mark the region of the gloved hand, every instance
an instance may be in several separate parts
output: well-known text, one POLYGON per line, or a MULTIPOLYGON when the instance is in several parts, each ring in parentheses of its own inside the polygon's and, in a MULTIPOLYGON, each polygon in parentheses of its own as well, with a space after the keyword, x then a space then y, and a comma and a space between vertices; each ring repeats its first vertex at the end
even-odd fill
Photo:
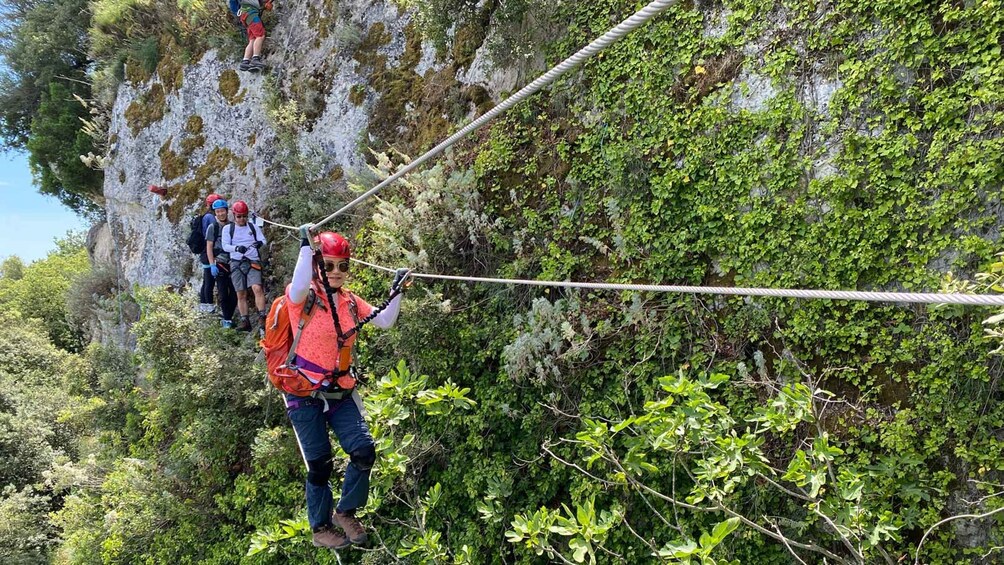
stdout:
POLYGON ((409 278, 412 269, 404 268, 398 268, 395 272, 395 276, 391 286, 391 292, 398 290, 402 292, 409 286, 411 282, 409 278))
POLYGON ((219 273, 219 269, 217 265, 213 263, 210 267, 210 270, 213 277, 218 277, 219 273))
POLYGON ((242 254, 247 252, 247 247, 245 246, 236 246, 235 249, 235 251, 242 254))
POLYGON ((308 223, 300 226, 299 228, 299 232, 301 239, 301 247, 311 247, 311 237, 310 232, 315 225, 308 223))
POLYGON ((251 246, 255 248, 255 249, 259 249, 264 245, 263 242, 259 241, 255 241, 253 245, 251 246))

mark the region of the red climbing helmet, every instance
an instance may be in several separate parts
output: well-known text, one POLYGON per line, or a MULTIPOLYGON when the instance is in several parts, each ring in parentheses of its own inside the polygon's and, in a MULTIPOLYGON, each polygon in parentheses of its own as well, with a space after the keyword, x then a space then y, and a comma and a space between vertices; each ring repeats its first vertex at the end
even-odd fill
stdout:
POLYGON ((220 195, 215 193, 211 193, 206 197, 205 202, 207 207, 211 207, 214 201, 222 199, 220 195))
POLYGON ((239 200, 233 203, 232 211, 236 214, 247 214, 249 210, 247 203, 243 201, 239 200))
POLYGON ((314 240, 320 245, 322 256, 326 256, 338 258, 350 258, 350 244, 344 237, 337 233, 328 231, 320 233, 314 240))

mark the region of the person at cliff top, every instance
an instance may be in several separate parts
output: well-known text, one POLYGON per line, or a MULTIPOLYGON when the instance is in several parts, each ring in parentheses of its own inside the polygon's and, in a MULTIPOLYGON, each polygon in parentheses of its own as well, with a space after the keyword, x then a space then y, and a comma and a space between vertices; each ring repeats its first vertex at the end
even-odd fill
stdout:
POLYGON ((239 17, 245 28, 248 41, 244 51, 243 59, 239 66, 239 70, 257 72, 264 68, 261 58, 261 53, 266 33, 261 18, 262 11, 272 9, 272 0, 240 0, 239 17))
POLYGON ((285 292, 290 327, 296 328, 308 303, 312 312, 295 348, 295 365, 302 376, 318 387, 309 397, 284 393, 287 410, 307 471, 305 491, 309 523, 313 532, 313 544, 320 547, 337 548, 364 543, 368 538, 366 530, 356 516, 356 511, 364 506, 368 500, 370 472, 376 460, 375 444, 365 421, 361 398, 356 390, 355 372, 350 369, 352 347, 360 318, 384 329, 392 327, 399 314, 404 275, 400 272, 392 286, 391 299, 375 310, 369 303, 344 288, 349 271, 350 245, 346 239, 334 232, 322 232, 313 240, 318 249, 315 255, 310 242, 310 225, 300 227, 301 248, 291 281, 285 292), (332 450, 327 427, 332 429, 345 453, 349 456, 340 497, 336 507, 329 480, 333 470, 332 450))
MULTIPOLYGON (((203 269, 203 280, 200 292, 200 297, 199 312, 210 313, 213 311, 215 278, 211 270, 212 262, 204 249, 200 254, 200 262, 203 269)), ((216 221, 212 206, 217 201, 223 197, 213 192, 206 197, 205 201, 207 212, 202 216, 201 223, 201 233, 204 235, 212 224, 216 221)))
POLYGON ((230 276, 229 258, 222 245, 222 233, 229 224, 228 219, 228 204, 226 200, 220 199, 213 203, 214 220, 206 232, 206 254, 209 260, 211 272, 216 281, 219 297, 219 304, 222 318, 221 322, 223 327, 230 328, 233 324, 232 320, 237 302, 236 294, 230 276))
POLYGON ((263 286, 262 267, 259 250, 266 242, 265 237, 248 221, 249 207, 244 201, 237 201, 233 204, 234 224, 223 230, 222 246, 224 251, 230 254, 230 277, 237 294, 237 307, 241 317, 237 330, 250 331, 251 327, 248 314, 247 292, 249 288, 253 291, 260 324, 264 328, 264 319, 267 313, 263 286))

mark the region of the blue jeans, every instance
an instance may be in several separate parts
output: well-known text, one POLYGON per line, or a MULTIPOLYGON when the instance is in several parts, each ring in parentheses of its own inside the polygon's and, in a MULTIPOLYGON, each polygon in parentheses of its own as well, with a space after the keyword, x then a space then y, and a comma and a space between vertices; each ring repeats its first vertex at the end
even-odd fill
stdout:
POLYGON ((324 400, 286 395, 287 414, 293 426, 298 444, 307 467, 308 475, 305 484, 305 490, 309 522, 312 529, 330 525, 333 503, 332 489, 328 480, 332 467, 332 451, 327 426, 334 432, 342 449, 350 456, 351 460, 346 469, 337 511, 343 513, 365 506, 368 498, 371 459, 366 463, 360 464, 358 454, 372 453, 376 446, 355 400, 359 398, 357 392, 351 396, 338 400, 328 400, 328 412, 324 411, 324 400))

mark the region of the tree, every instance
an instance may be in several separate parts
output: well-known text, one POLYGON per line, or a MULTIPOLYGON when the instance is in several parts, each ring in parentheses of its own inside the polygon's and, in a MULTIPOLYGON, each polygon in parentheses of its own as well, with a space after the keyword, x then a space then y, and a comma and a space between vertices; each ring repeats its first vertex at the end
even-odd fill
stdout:
POLYGON ((19 256, 14 255, 5 259, 1 265, 0 263, 0 279, 6 279, 12 281, 16 281, 23 278, 25 265, 19 256))
POLYGON ((52 341, 57 347, 70 351, 77 351, 81 345, 81 331, 67 320, 66 294, 76 277, 90 269, 86 251, 80 243, 80 237, 70 235, 67 239, 57 242, 57 250, 44 259, 34 262, 23 269, 23 276, 17 279, 0 278, 0 309, 19 313, 23 318, 37 320, 52 341))
POLYGON ((93 148, 92 140, 82 132, 81 118, 89 117, 87 110, 74 97, 89 99, 92 93, 86 72, 91 62, 87 55, 87 31, 91 20, 86 0, 43 0, 16 2, 4 8, 5 24, 0 30, 0 55, 5 70, 0 71, 0 141, 7 149, 29 149, 32 172, 41 193, 56 196, 65 205, 78 212, 87 213, 96 211, 94 200, 100 193, 103 175, 80 162, 80 156, 90 153, 93 148))
POLYGON ((31 137, 26 145, 30 152, 29 163, 40 193, 56 196, 65 206, 82 213, 92 212, 96 207, 94 201, 100 195, 102 175, 99 171, 87 167, 79 157, 93 151, 92 139, 80 129, 82 118, 89 117, 86 109, 74 98, 72 89, 59 82, 50 82, 48 94, 43 96, 41 105, 31 123, 31 137))
POLYGON ((49 93, 49 84, 57 80, 72 87, 73 91, 83 96, 90 93, 85 74, 90 62, 87 56, 86 41, 90 18, 86 0, 44 0, 15 2, 2 7, 5 24, 0 29, 0 53, 6 69, 0 76, 0 137, 8 148, 27 148, 32 119, 42 102, 43 95, 49 93))

